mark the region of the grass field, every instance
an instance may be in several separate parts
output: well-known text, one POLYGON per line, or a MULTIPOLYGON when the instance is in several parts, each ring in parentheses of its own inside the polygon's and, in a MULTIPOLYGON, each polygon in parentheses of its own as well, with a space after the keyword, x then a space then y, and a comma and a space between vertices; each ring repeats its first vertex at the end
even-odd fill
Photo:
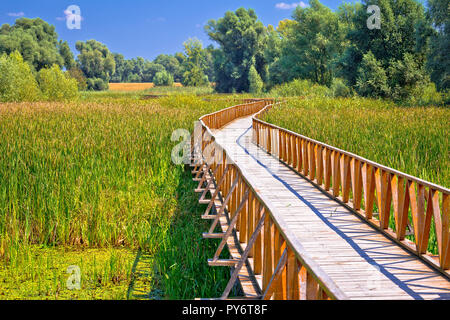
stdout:
POLYGON ((206 261, 214 252, 214 241, 200 241, 201 233, 207 227, 200 217, 202 209, 197 203, 190 174, 171 162, 171 150, 180 141, 171 141, 171 131, 180 128, 192 130, 194 121, 204 114, 229 106, 232 102, 224 100, 213 102, 191 96, 175 95, 154 100, 146 100, 134 93, 129 95, 107 93, 84 94, 80 101, 71 103, 25 103, 0 105, 0 177, 0 294, 0 298, 53 299, 57 298, 92 299, 126 298, 131 284, 139 280, 132 271, 139 248, 144 252, 150 272, 144 280, 147 292, 158 289, 160 298, 178 299, 219 296, 227 282, 228 268, 208 268, 206 261), (66 288, 67 268, 71 265, 78 265, 81 270, 81 290, 70 291, 66 288), (212 278, 217 287, 209 286, 212 278))
MULTIPOLYGON (((180 141, 171 141, 172 131, 181 128, 192 130, 194 122, 202 115, 236 104, 238 99, 249 95, 209 95, 212 88, 174 88, 156 87, 142 91, 84 92, 78 101, 69 103, 20 103, 0 104, 0 265, 0 299, 133 299, 137 298, 184 299, 220 296, 229 277, 229 268, 208 268, 207 259, 213 256, 218 241, 201 239, 201 234, 208 226, 200 217, 204 207, 198 203, 190 173, 171 162, 171 150, 180 141), (81 273, 81 290, 67 289, 68 271, 69 266, 79 266, 81 273), (148 99, 148 95, 158 95, 153 99, 148 99)), ((391 103, 364 99, 294 98, 283 106, 272 110, 265 116, 265 120, 429 181, 449 187, 449 130, 450 108, 401 108, 391 103)))

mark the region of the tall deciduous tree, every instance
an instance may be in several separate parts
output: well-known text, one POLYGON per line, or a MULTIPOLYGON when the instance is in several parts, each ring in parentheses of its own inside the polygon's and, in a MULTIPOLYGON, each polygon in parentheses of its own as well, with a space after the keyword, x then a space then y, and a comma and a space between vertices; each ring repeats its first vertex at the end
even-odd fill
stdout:
POLYGON ((305 8, 297 7, 293 15, 294 20, 287 19, 280 22, 278 28, 270 31, 268 49, 265 56, 270 60, 269 73, 270 85, 278 84, 298 78, 307 79, 323 85, 331 85, 336 72, 336 63, 348 44, 344 38, 352 21, 355 5, 342 5, 335 13, 317 0, 310 0, 310 6, 305 8))
POLYGON ((216 90, 220 92, 247 92, 249 89, 249 84, 248 77, 250 69, 253 65, 261 76, 265 79, 266 73, 266 63, 264 55, 264 48, 267 37, 267 32, 265 27, 258 19, 256 14, 253 9, 248 9, 240 8, 234 12, 228 11, 223 18, 216 20, 210 20, 205 29, 211 39, 217 42, 220 46, 221 53, 215 53, 216 86, 216 90))
POLYGON ((435 82, 439 90, 445 91, 450 89, 450 3, 446 0, 428 0, 429 14, 435 29, 430 42, 430 50, 428 58, 428 66, 431 71, 431 78, 433 82, 435 82))
POLYGON ((367 90, 369 86, 362 84, 361 79, 365 79, 370 76, 367 72, 374 66, 383 70, 386 74, 389 91, 393 98, 408 96, 404 89, 399 91, 399 87, 405 86, 406 91, 409 87, 409 95, 418 91, 414 88, 422 85, 427 81, 424 67, 426 56, 426 46, 418 46, 418 39, 423 39, 424 35, 420 34, 421 30, 420 25, 426 24, 424 7, 419 3, 413 0, 366 0, 353 17, 354 27, 348 33, 348 38, 351 42, 341 60, 342 76, 346 78, 351 85, 355 85, 361 95, 372 96, 378 92, 387 92, 383 89, 372 93, 367 90), (376 5, 380 7, 381 21, 380 29, 369 29, 366 23, 370 15, 367 11, 369 5, 376 5))
POLYGON ((80 53, 78 56, 78 60, 80 64, 80 67, 88 79, 88 89, 106 89, 111 78, 115 71, 116 66, 114 57, 109 50, 107 46, 95 40, 89 40, 85 42, 78 41, 76 44, 76 48, 80 53), (103 81, 103 85, 99 83, 103 81))
POLYGON ((38 71, 43 68, 48 68, 55 64, 69 69, 74 65, 73 56, 66 42, 58 41, 58 36, 55 30, 55 27, 51 25, 39 18, 33 19, 21 18, 16 20, 14 25, 3 24, 0 28, 0 53, 5 53, 9 54, 17 50, 22 55, 23 59, 31 65, 38 71))
POLYGON ((203 48, 201 41, 195 38, 193 39, 188 39, 184 44, 186 58, 184 62, 183 84, 187 86, 200 86, 208 84, 208 78, 204 72, 207 67, 206 51, 203 48))
POLYGON ((342 44, 344 41, 345 33, 340 24, 338 15, 322 4, 317 0, 311 0, 309 7, 303 8, 299 6, 294 13, 294 19, 297 22, 294 27, 294 37, 291 51, 293 55, 290 60, 293 68, 296 70, 301 78, 308 79, 323 85, 330 85, 333 78, 333 66, 332 64, 336 57, 340 55, 343 49, 342 44))

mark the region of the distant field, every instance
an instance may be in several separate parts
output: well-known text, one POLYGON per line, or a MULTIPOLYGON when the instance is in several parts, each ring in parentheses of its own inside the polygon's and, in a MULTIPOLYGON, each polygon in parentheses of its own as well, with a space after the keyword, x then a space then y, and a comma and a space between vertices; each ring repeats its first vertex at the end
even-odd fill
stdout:
MULTIPOLYGON (((109 90, 112 91, 141 91, 149 89, 154 87, 156 86, 152 83, 109 83, 109 90)), ((182 87, 182 83, 174 83, 173 87, 182 87)))

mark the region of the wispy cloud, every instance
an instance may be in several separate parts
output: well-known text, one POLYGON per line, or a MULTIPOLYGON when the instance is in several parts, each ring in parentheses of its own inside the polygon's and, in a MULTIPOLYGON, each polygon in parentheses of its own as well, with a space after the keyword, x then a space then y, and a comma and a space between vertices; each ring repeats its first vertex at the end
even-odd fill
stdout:
POLYGON ((13 12, 6 14, 11 17, 21 17, 25 15, 24 12, 13 12))
POLYGON ((299 6, 303 8, 307 7, 309 5, 302 1, 301 1, 297 3, 290 3, 281 2, 276 4, 275 6, 277 9, 286 10, 290 10, 295 8, 299 6))

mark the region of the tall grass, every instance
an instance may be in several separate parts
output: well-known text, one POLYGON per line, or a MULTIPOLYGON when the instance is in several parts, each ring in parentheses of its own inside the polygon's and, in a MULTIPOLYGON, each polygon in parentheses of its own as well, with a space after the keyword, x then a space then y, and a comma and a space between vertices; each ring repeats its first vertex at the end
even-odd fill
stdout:
MULTIPOLYGON (((202 115, 229 105, 229 101, 208 102, 194 96, 172 96, 150 102, 139 99, 136 95, 115 97, 107 95, 86 95, 81 101, 72 103, 13 103, 0 105, 0 226, 0 264, 7 268, 25 268, 27 252, 36 246, 64 248, 106 248, 123 247, 133 249, 139 248, 155 256, 171 233, 171 226, 176 216, 181 215, 187 220, 191 219, 188 214, 200 214, 190 210, 192 203, 181 201, 179 188, 192 182, 186 176, 182 166, 176 166, 171 161, 171 150, 178 142, 170 141, 172 131, 179 128, 192 130, 194 122, 202 115)), ((185 297, 187 293, 180 293, 173 290, 167 296, 171 298, 185 297)), ((169 243, 173 246, 181 245, 190 250, 193 238, 186 238, 189 244, 169 243)), ((206 266, 206 256, 195 256, 191 259, 202 259, 206 266)), ((209 268, 216 277, 222 273, 209 268)), ((190 293, 195 294, 202 291, 197 290, 190 293)))
POLYGON ((285 105, 273 109, 265 115, 264 120, 301 134, 356 154, 379 163, 420 178, 450 188, 450 159, 449 154, 450 138, 450 107, 400 107, 390 102, 359 98, 348 99, 318 98, 302 99, 289 99, 285 105))

